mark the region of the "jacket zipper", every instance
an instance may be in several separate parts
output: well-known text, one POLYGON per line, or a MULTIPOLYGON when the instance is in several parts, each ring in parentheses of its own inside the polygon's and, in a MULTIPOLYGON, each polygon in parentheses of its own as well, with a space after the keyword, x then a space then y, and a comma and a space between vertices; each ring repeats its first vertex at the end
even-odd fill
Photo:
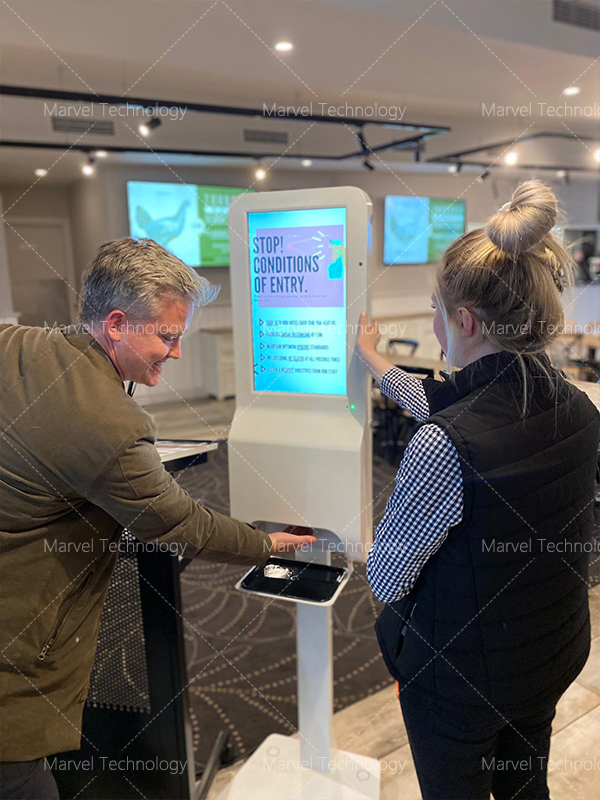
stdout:
POLYGON ((79 587, 69 596, 64 601, 72 600, 68 610, 63 618, 58 617, 51 630, 50 634, 37 657, 39 661, 44 661, 49 651, 62 630, 78 600, 82 595, 90 580, 92 573, 88 572, 79 587))

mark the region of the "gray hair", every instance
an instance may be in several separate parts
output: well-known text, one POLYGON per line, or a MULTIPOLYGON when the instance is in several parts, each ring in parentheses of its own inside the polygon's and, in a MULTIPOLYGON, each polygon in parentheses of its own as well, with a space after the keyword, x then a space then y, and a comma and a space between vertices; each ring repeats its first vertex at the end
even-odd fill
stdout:
POLYGON ((112 310, 119 309, 138 321, 146 320, 157 314, 162 300, 181 298, 189 302, 196 308, 204 306, 213 301, 220 291, 220 286, 213 285, 154 240, 145 238, 140 239, 124 238, 102 244, 84 277, 80 307, 80 321, 86 325, 102 321, 112 310))

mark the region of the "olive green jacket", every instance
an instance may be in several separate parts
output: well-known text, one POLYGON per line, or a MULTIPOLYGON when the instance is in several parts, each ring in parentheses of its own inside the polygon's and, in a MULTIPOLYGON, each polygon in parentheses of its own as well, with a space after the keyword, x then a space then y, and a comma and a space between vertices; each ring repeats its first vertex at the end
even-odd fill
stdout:
POLYGON ((102 608, 117 555, 116 543, 124 526, 141 541, 155 543, 189 557, 249 565, 267 560, 271 549, 270 537, 253 527, 199 506, 165 471, 154 444, 156 432, 152 418, 126 392, 111 359, 90 335, 72 328, 63 331, 2 324, 0 336, 0 761, 26 761, 79 747, 82 713, 93 663, 102 608))

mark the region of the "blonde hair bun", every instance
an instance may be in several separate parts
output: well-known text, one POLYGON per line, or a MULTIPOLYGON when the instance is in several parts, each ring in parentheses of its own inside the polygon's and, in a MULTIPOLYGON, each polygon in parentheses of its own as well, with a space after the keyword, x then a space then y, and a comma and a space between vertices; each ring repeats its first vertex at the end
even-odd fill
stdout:
POLYGON ((511 200, 490 218, 485 227, 485 231, 490 240, 501 250, 516 258, 521 254, 535 248, 553 228, 557 219, 557 201, 554 192, 539 180, 529 180, 520 184, 513 194, 511 200))

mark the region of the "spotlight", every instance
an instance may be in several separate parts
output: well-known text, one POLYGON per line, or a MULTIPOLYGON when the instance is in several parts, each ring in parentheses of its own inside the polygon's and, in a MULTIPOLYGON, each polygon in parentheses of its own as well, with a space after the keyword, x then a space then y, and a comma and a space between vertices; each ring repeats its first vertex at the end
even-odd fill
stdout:
POLYGON ((35 176, 39 177, 43 177, 47 174, 47 170, 42 168, 36 168, 34 172, 35 176))
POLYGON ((562 94, 566 96, 573 96, 579 94, 581 90, 580 88, 575 86, 570 86, 572 87, 568 87, 563 90, 562 94))
POLYGON ((140 124, 138 130, 142 136, 146 137, 150 135, 151 131, 155 129, 161 125, 161 120, 157 117, 151 117, 149 120, 140 124))
POLYGON ((291 42, 287 41, 279 41, 274 45, 274 49, 279 52, 288 52, 292 50, 294 46, 291 42))
POLYGON ((448 172, 456 174, 458 171, 458 164, 450 164, 448 167, 448 172))
POLYGON ((518 155, 516 151, 512 150, 506 154, 504 160, 505 164, 511 166, 516 164, 518 160, 518 155))
POLYGON ((106 150, 97 150, 95 151, 94 152, 94 156, 97 158, 106 158, 108 154, 106 150))
POLYGON ((477 177, 477 182, 482 183, 490 176, 490 174, 489 170, 485 170, 482 174, 477 177))
POLYGON ((599 147, 596 151, 595 149, 594 156, 595 160, 600 163, 600 149, 599 147))
POLYGON ((257 181, 261 181, 265 179, 267 172, 264 168, 260 167, 258 167, 255 171, 255 178, 257 181))
POLYGON ((363 166, 369 171, 374 171, 375 167, 369 162, 367 158, 365 158, 363 162, 363 166))
POLYGON ((90 176, 94 175, 95 171, 95 158, 89 157, 87 162, 82 165, 81 169, 82 173, 86 176, 90 176))
POLYGON ((562 169, 556 171, 556 177, 560 178, 564 178, 568 175, 567 174, 566 170, 562 169))
POLYGON ((301 165, 304 167, 308 167, 312 166, 313 162, 311 159, 304 159, 301 161, 301 165))

